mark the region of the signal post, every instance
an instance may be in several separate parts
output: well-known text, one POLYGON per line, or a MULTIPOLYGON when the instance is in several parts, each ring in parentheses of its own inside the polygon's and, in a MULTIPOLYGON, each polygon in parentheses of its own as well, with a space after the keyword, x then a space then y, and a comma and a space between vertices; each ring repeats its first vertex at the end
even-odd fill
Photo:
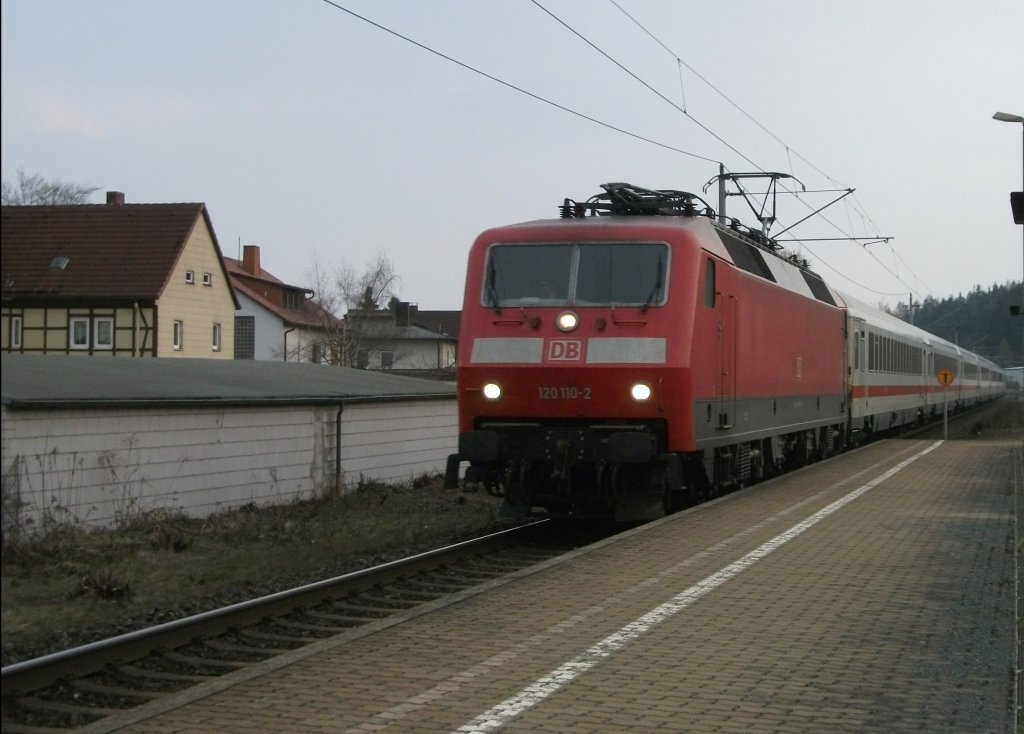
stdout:
POLYGON ((945 369, 938 371, 937 376, 938 381, 943 387, 944 400, 943 419, 943 436, 944 440, 948 439, 948 386, 954 383, 955 377, 954 373, 950 370, 945 369))

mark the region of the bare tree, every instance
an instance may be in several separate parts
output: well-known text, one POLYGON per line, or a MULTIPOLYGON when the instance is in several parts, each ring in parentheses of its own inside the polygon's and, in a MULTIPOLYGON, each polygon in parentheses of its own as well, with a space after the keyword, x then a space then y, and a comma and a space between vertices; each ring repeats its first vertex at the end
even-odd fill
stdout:
POLYGON ((361 273, 344 263, 330 274, 319 258, 315 258, 306 276, 315 294, 311 302, 318 314, 320 338, 306 347, 310 354, 303 356, 314 361, 326 361, 334 365, 364 368, 368 366, 365 329, 372 319, 384 317, 391 312, 379 307, 382 302, 388 303, 396 298, 396 290, 400 282, 390 258, 379 252, 375 259, 367 263, 361 273))
POLYGON ((2 182, 2 193, 0 197, 3 205, 40 205, 81 204, 88 203, 88 198, 100 188, 70 183, 66 183, 56 179, 48 180, 37 174, 27 176, 22 168, 17 173, 17 182, 13 183, 6 181, 2 182))
POLYGON ((345 263, 336 271, 334 279, 334 291, 343 303, 349 310, 356 309, 369 312, 379 310, 381 303, 387 303, 392 298, 397 296, 396 290, 401 280, 396 274, 393 263, 384 253, 378 252, 374 260, 367 262, 361 274, 345 263))

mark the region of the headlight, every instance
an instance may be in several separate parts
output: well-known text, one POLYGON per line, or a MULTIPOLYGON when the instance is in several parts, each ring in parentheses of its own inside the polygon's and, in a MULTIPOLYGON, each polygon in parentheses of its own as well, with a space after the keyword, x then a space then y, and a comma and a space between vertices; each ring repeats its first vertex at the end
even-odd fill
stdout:
POLYGON ((648 385, 641 383, 637 383, 632 386, 631 391, 631 395, 635 401, 645 401, 649 399, 651 395, 651 389, 648 385))
POLYGON ((578 316, 572 311, 564 311, 557 316, 556 325, 559 330, 566 332, 574 330, 578 324, 578 316))
POLYGON ((502 391, 500 386, 495 383, 488 383, 483 386, 483 393, 484 397, 490 400, 496 400, 501 397, 502 391))

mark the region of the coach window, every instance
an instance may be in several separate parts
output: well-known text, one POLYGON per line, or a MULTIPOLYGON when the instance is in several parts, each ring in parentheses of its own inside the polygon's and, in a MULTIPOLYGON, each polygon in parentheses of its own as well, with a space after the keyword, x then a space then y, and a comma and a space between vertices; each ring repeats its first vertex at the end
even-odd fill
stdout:
POLYGON ((704 292, 704 305, 713 309, 716 304, 716 284, 715 263, 713 259, 708 259, 705 275, 704 292))

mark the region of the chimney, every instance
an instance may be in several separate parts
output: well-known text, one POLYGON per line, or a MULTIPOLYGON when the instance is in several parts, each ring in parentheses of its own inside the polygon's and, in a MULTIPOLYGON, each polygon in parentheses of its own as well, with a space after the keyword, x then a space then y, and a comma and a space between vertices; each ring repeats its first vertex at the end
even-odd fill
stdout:
POLYGON ((396 326, 409 326, 413 324, 418 314, 418 305, 408 302, 400 301, 395 304, 394 312, 395 316, 396 326))
POLYGON ((106 194, 106 203, 109 205, 125 205, 125 195, 123 192, 113 191, 108 191, 106 194))
POLYGON ((252 275, 257 276, 261 276, 260 257, 260 247, 256 245, 243 246, 243 254, 242 267, 244 271, 252 275))

